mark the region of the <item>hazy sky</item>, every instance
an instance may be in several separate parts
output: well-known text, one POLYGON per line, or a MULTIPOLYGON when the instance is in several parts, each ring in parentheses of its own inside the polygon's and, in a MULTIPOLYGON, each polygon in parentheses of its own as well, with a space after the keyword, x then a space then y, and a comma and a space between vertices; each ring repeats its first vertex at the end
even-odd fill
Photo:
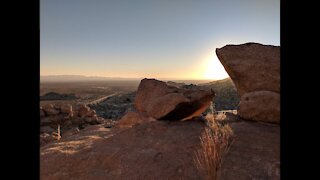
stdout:
POLYGON ((258 42, 263 44, 280 45, 280 0, 275 0, 40 0, 40 75, 78 75, 124 77, 137 77, 187 79, 219 79, 228 77, 216 56, 215 49, 228 44, 239 44, 249 42, 258 42))

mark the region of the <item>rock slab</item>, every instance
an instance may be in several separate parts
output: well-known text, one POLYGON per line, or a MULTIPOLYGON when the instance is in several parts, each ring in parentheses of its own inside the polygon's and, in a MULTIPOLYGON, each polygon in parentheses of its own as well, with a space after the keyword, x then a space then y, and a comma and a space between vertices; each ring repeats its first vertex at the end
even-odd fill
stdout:
POLYGON ((230 148, 223 160, 221 170, 221 176, 220 180, 235 180, 233 179, 242 180, 255 179, 276 180, 280 180, 280 129, 279 125, 271 125, 266 123, 262 123, 250 121, 239 120, 236 122, 230 123, 231 128, 233 129, 234 135, 234 142, 230 148))
POLYGON ((205 127, 204 123, 200 121, 152 121, 137 125, 131 128, 117 129, 110 130, 106 128, 96 128, 88 130, 84 129, 75 136, 71 136, 54 143, 41 147, 40 152, 40 179, 52 180, 56 179, 65 180, 76 179, 81 180, 94 179, 98 180, 113 179, 205 179, 204 174, 198 171, 194 162, 194 153, 200 146, 199 136, 205 127))
POLYGON ((140 112, 145 113, 149 116, 158 120, 177 120, 190 119, 193 117, 198 116, 208 108, 214 96, 214 92, 209 90, 180 88, 174 86, 170 86, 166 83, 155 79, 143 79, 140 83, 137 92, 135 100, 135 108, 140 112))

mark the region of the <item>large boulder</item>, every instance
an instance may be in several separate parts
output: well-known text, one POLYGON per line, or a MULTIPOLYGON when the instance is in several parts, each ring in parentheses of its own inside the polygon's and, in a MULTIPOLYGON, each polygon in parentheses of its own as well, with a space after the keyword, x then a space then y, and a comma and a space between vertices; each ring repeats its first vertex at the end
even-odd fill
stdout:
POLYGON ((43 106, 42 105, 42 109, 45 113, 46 114, 50 116, 51 115, 56 115, 60 113, 59 110, 58 110, 54 107, 55 106, 51 104, 47 104, 43 106))
POLYGON ((278 46, 264 45, 256 43, 245 43, 247 44, 235 45, 227 45, 221 48, 217 48, 216 51, 217 56, 227 72, 234 83, 240 96, 244 94, 249 92, 265 90, 267 91, 280 92, 280 47, 278 46))
POLYGON ((96 116, 98 115, 96 115, 89 117, 90 116, 85 117, 84 120, 86 122, 93 125, 96 124, 98 124, 102 123, 100 122, 98 117, 96 116))
POLYGON ((72 179, 84 180, 91 179, 99 180, 112 179, 205 179, 205 175, 197 169, 194 159, 196 150, 201 147, 201 142, 199 138, 205 127, 204 123, 200 121, 176 121, 172 122, 164 121, 150 121, 128 128, 111 129, 105 128, 101 125, 91 126, 82 130, 75 135, 63 138, 57 143, 50 143, 40 148, 40 179, 59 179, 63 180, 72 179))
POLYGON ((247 119, 254 119, 254 120, 267 122, 274 123, 280 122, 280 94, 278 93, 273 92, 269 91, 254 91, 256 92, 252 92, 244 94, 241 98, 241 100, 239 104, 239 114, 242 118, 247 119))
POLYGON ((192 88, 194 89, 180 88, 176 87, 167 85, 166 83, 155 79, 143 79, 140 83, 137 92, 135 100, 135 107, 139 112, 146 113, 147 115, 159 120, 163 119, 166 120, 178 120, 189 119, 195 116, 198 116, 207 109, 211 102, 214 95, 214 91, 192 88))
POLYGON ((79 105, 77 111, 78 109, 78 116, 83 117, 84 117, 91 113, 90 109, 91 108, 85 105, 79 105))
POLYGON ((86 116, 91 117, 97 116, 96 115, 96 111, 92 109, 90 109, 86 115, 86 116))
POLYGON ((266 122, 279 123, 280 119, 279 106, 280 108, 280 47, 278 46, 264 45, 256 43, 245 43, 247 44, 235 45, 227 45, 221 48, 217 48, 216 51, 217 56, 234 83, 241 98, 239 114, 242 118, 266 122))
POLYGON ((72 106, 69 104, 62 104, 60 107, 62 113, 67 114, 72 114, 72 106))

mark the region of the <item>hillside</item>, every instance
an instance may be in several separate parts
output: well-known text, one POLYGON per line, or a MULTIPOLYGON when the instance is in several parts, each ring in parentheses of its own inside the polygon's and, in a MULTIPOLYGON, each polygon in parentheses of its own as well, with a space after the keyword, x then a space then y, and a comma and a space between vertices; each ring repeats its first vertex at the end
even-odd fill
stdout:
POLYGON ((78 97, 71 93, 72 94, 61 94, 54 92, 51 92, 47 93, 42 96, 40 96, 40 101, 45 100, 72 100, 79 99, 79 97, 78 97))
POLYGON ((220 110, 224 110, 237 109, 240 99, 239 95, 238 95, 236 87, 235 88, 234 84, 230 78, 226 78, 226 79, 214 81, 209 83, 199 84, 199 86, 204 86, 210 88, 211 88, 215 91, 216 95, 214 100, 215 104, 215 109, 219 111, 220 110))

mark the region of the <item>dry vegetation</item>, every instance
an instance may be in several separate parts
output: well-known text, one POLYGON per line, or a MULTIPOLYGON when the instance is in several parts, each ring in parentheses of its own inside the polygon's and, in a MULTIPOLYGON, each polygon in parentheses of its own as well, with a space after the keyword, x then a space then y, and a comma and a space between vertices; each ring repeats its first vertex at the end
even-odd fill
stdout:
POLYGON ((57 127, 57 132, 53 132, 52 134, 54 138, 54 139, 59 141, 61 138, 60 128, 60 124, 58 124, 57 127))
POLYGON ((208 114, 206 117, 208 127, 205 130, 202 134, 200 138, 201 142, 201 147, 195 154, 195 162, 198 169, 206 174, 208 180, 217 180, 219 176, 219 172, 223 156, 226 154, 233 141, 233 132, 229 125, 225 123, 215 120, 213 114, 208 114))

